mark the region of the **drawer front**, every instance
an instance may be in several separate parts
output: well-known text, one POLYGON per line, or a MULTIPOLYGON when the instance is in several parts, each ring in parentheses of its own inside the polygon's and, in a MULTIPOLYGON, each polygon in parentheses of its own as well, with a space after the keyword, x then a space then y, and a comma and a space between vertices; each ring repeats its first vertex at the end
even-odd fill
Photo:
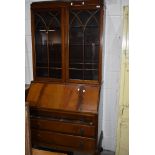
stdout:
POLYGON ((53 120, 34 119, 31 119, 31 128, 38 129, 46 130, 51 131, 63 133, 67 133, 68 134, 81 136, 88 137, 94 137, 95 139, 95 126, 82 125, 77 123, 71 123, 65 122, 62 120, 57 121, 53 120))
POLYGON ((95 139, 91 138, 87 138, 78 136, 69 135, 65 134, 61 134, 53 132, 42 131, 38 130, 32 130, 31 136, 32 138, 32 142, 34 146, 36 141, 36 143, 42 142, 45 146, 47 143, 48 147, 49 145, 53 146, 60 146, 65 147, 72 148, 76 150, 85 151, 90 151, 95 150, 96 146, 95 139))
POLYGON ((64 119, 71 122, 75 121, 79 121, 82 124, 96 126, 97 124, 97 114, 88 114, 84 113, 86 114, 78 113, 66 112, 58 110, 49 110, 34 108, 30 107, 30 112, 31 118, 37 118, 52 119, 50 118, 57 120, 64 119))

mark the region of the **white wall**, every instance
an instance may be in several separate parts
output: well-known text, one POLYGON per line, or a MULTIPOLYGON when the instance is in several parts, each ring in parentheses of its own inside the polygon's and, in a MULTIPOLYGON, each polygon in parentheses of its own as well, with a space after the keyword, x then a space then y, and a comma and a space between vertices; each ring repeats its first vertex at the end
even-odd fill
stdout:
POLYGON ((31 32, 30 17, 30 8, 31 0, 25 0, 25 83, 28 84, 30 83, 33 77, 32 68, 32 52, 31 37, 31 32))
MULTIPOLYGON (((120 64, 120 60, 122 33, 122 6, 128 4, 128 0, 105 0, 105 25, 104 30, 105 28, 104 45, 104 78, 103 103, 103 126, 104 136, 103 145, 104 149, 111 150, 115 151, 116 140, 117 114, 119 87, 120 64)), ((38 0, 25 0, 25 33, 25 76, 25 83, 29 84, 31 81, 33 77, 32 76, 32 54, 31 37, 30 16, 30 4, 34 1, 40 1, 38 0)), ((44 0, 39 0, 42 1, 44 0)))
POLYGON ((32 61, 32 53, 31 38, 31 27, 30 22, 31 24, 30 15, 30 5, 32 2, 43 1, 53 1, 51 0, 25 0, 25 83, 27 84, 31 84, 29 83, 33 80, 32 61))
POLYGON ((128 0, 105 0, 105 25, 104 30, 105 28, 104 49, 104 79, 103 110, 103 126, 104 136, 103 145, 104 149, 115 151, 116 145, 116 138, 117 118, 118 101, 119 91, 119 87, 120 67, 120 56, 121 52, 122 36, 122 21, 123 9, 123 5, 128 5, 128 0))

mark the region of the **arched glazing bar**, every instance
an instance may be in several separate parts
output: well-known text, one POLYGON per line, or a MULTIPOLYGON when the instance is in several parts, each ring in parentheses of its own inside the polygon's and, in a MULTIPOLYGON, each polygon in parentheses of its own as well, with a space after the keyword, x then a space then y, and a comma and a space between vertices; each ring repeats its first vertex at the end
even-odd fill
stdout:
POLYGON ((36 52, 35 56, 36 62, 36 76, 39 77, 47 77, 59 79, 61 78, 62 67, 61 56, 62 58, 61 49, 61 14, 59 10, 55 10, 51 11, 43 11, 35 12, 35 48, 36 52))
POLYGON ((76 10, 71 10, 70 13, 70 19, 69 32, 70 30, 69 37, 70 37, 69 42, 69 56, 70 60, 69 65, 69 78, 72 79, 94 80, 98 80, 98 60, 99 40, 99 10, 84 10, 80 11, 76 10))

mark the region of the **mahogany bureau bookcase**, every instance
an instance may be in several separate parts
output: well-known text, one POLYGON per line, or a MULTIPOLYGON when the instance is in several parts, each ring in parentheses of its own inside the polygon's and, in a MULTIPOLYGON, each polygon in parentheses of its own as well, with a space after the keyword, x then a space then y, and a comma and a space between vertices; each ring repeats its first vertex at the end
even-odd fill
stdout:
POLYGON ((71 153, 79 152, 85 155, 91 155, 100 154, 103 135, 101 128, 102 124, 102 103, 100 97, 102 85, 102 80, 101 76, 103 31, 103 2, 99 0, 87 0, 83 1, 77 0, 67 0, 63 1, 59 0, 60 1, 35 2, 31 4, 31 21, 32 37, 33 59, 33 75, 34 79, 31 83, 26 99, 29 104, 30 111, 31 142, 33 147, 38 147, 73 152, 71 153))

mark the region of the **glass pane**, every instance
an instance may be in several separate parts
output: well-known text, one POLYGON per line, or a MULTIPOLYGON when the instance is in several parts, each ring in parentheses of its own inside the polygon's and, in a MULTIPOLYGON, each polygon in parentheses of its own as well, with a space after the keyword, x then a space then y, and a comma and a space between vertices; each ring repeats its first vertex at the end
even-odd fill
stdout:
POLYGON ((61 38, 60 31, 55 32, 57 31, 53 32, 49 32, 49 49, 50 63, 50 67, 59 67, 63 66, 61 64, 62 61, 61 60, 61 38))
POLYGON ((99 43, 99 28, 93 27, 86 27, 85 30, 85 35, 84 40, 85 38, 85 44, 92 44, 93 43, 98 45, 99 43))
POLYGON ((69 76, 70 79, 81 79, 81 78, 83 75, 83 70, 78 69, 80 70, 76 69, 70 69, 69 72, 70 73, 69 76))
MULTIPOLYGON (((61 78, 61 73, 57 73, 62 71, 62 67, 61 43, 61 24, 60 17, 61 19, 61 14, 60 10, 54 10, 52 11, 41 11, 35 12, 35 37, 36 57, 36 66, 39 67, 47 67, 47 77, 57 78, 61 78), (54 69, 50 69, 54 67, 61 69, 58 71, 54 69)), ((35 74, 41 76, 40 71, 39 73, 35 74)))
POLYGON ((56 78, 60 79, 62 75, 61 76, 62 68, 62 63, 61 46, 61 31, 60 16, 60 12, 58 11, 53 12, 55 11, 51 12, 50 11, 51 21, 49 27, 48 40, 49 38, 49 60, 50 64, 49 62, 50 70, 50 77, 52 78, 56 78))
POLYGON ((70 30, 70 37, 69 35, 70 39, 70 44, 79 44, 79 45, 83 44, 83 40, 84 42, 83 37, 84 37, 83 34, 84 36, 83 32, 83 28, 79 27, 80 28, 76 27, 71 27, 70 30))
POLYGON ((61 78, 62 75, 61 74, 62 70, 61 72, 61 69, 50 69, 50 77, 53 78, 61 78))
POLYGON ((98 64, 98 52, 95 51, 99 51, 99 46, 93 43, 91 45, 87 45, 87 47, 85 44, 85 63, 93 63, 91 64, 95 63, 98 64))
POLYGON ((69 70, 69 78, 71 79, 92 80, 98 80, 98 66, 99 60, 98 62, 99 56, 98 57, 99 49, 99 10, 72 10, 70 11, 69 24, 69 70))
POLYGON ((83 47, 79 45, 71 45, 70 43, 70 51, 74 51, 75 52, 70 52, 70 60, 69 58, 70 63, 70 67, 73 66, 71 64, 76 63, 81 63, 81 61, 83 58, 83 47))
POLYGON ((35 43, 36 55, 36 66, 39 67, 48 67, 48 60, 47 45, 47 36, 46 32, 40 32, 39 30, 37 31, 36 32, 35 37, 36 45, 35 43))
POLYGON ((37 68, 36 71, 36 76, 39 77, 48 77, 48 68, 37 68))
POLYGON ((98 78, 98 70, 94 69, 89 69, 91 70, 85 70, 84 73, 84 79, 87 80, 97 80, 98 78))

